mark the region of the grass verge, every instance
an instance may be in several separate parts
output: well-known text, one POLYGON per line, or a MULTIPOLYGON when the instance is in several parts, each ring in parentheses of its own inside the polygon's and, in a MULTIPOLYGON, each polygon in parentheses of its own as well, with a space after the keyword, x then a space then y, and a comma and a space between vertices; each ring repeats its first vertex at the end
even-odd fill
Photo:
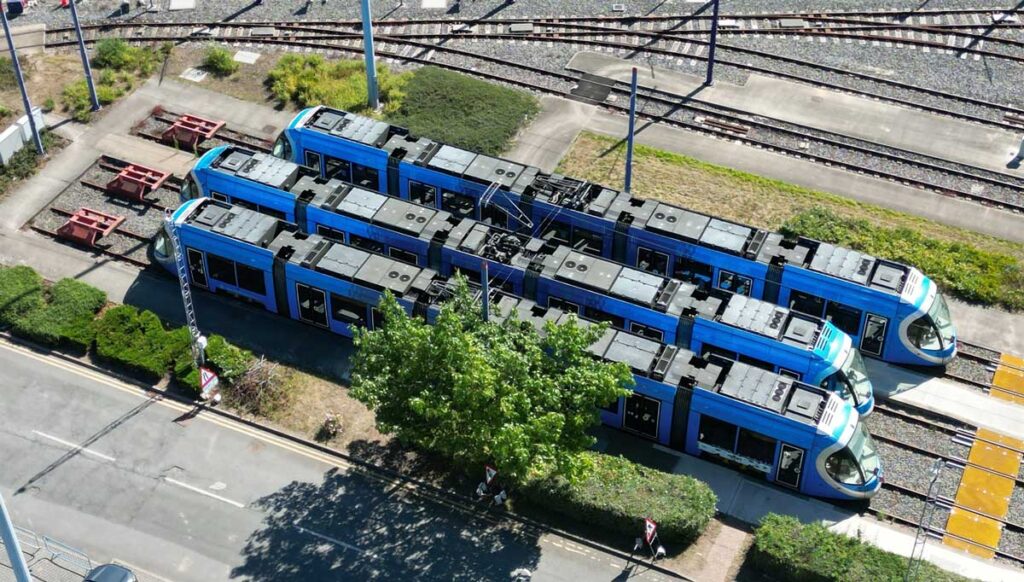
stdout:
MULTIPOLYGON (((363 62, 359 60, 335 60, 329 61, 318 55, 304 55, 286 54, 280 58, 267 76, 266 84, 275 99, 282 105, 291 103, 300 108, 318 105, 325 105, 354 112, 368 113, 366 76, 363 62)), ((411 74, 407 73, 394 74, 385 65, 377 65, 377 74, 379 98, 385 113, 396 110, 400 105, 404 96, 403 89, 411 74)))
MULTIPOLYGON (((130 92, 138 81, 151 75, 156 68, 170 53, 172 45, 167 43, 156 49, 132 46, 122 39, 105 39, 98 42, 92 59, 93 75, 98 100, 101 105, 107 105, 130 92)), ((87 84, 84 79, 66 86, 61 95, 61 102, 65 112, 77 121, 88 122, 92 116, 92 103, 87 84)))
MULTIPOLYGON (((1024 309, 1024 245, 953 227, 873 205, 708 163, 683 155, 638 145, 634 153, 633 191, 640 196, 659 199, 701 212, 771 230, 784 230, 861 249, 881 257, 916 265, 954 295, 966 300, 999 305, 1012 309, 1024 309)), ((558 172, 622 188, 625 146, 619 139, 583 132, 559 166, 558 172)))

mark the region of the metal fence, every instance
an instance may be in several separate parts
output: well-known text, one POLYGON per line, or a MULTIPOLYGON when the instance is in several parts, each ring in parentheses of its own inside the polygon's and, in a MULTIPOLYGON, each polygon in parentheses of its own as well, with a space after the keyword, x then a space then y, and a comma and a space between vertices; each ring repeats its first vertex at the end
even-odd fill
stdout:
MULTIPOLYGON (((23 527, 15 526, 16 535, 32 577, 40 582, 80 582, 94 564, 85 552, 46 536, 41 536, 23 527)), ((0 541, 0 582, 15 581, 13 569, 7 557, 6 549, 0 541)))

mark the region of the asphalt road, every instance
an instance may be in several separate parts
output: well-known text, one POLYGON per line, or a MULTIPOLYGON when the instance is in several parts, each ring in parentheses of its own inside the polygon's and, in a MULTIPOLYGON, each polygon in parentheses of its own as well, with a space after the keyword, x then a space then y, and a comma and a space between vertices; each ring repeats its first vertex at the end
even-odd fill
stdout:
POLYGON ((147 397, 139 390, 75 366, 0 341, 0 487, 16 523, 82 549, 95 560, 117 559, 173 581, 250 580, 509 580, 513 571, 523 567, 533 572, 533 580, 608 580, 632 578, 656 579, 663 577, 613 556, 556 536, 531 531, 480 513, 468 513, 418 493, 410 487, 353 469, 340 461, 205 413, 182 421, 190 408, 147 397))

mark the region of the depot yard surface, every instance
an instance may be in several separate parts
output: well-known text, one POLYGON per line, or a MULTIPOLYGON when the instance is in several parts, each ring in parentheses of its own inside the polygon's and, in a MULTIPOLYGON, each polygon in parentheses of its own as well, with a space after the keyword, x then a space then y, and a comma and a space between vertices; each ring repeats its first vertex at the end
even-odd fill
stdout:
MULTIPOLYGON (((638 145, 634 157, 633 192, 640 196, 659 199, 705 213, 771 230, 789 228, 815 238, 830 240, 914 264, 962 298, 1017 309, 1024 309, 1024 245, 945 225, 898 212, 708 163, 686 156, 638 145)), ((621 188, 623 184, 625 147, 622 140, 583 131, 557 169, 566 174, 621 188)))

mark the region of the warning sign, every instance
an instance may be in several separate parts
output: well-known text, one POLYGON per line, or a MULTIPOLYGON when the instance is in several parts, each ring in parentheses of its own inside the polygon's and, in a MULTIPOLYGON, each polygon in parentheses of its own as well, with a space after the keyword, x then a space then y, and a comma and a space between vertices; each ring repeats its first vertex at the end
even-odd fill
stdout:
POLYGON ((489 465, 485 465, 485 482, 488 486, 491 484, 498 472, 495 468, 489 465))
POLYGON ((204 397, 208 396, 217 386, 219 382, 219 379, 215 372, 205 367, 200 367, 200 382, 201 392, 204 397))
POLYGON ((657 525, 654 521, 648 518, 644 518, 644 537, 647 544, 651 544, 654 538, 656 533, 657 525))

